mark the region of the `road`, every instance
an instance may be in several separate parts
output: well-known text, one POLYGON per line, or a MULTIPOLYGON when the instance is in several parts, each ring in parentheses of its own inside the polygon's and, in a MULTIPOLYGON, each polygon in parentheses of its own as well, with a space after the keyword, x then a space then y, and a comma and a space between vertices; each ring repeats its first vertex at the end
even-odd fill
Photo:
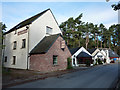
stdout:
POLYGON ((118 78, 118 68, 119 70, 118 66, 120 65, 116 64, 109 64, 111 65, 106 65, 96 66, 86 70, 80 71, 75 72, 62 75, 58 77, 51 77, 44 80, 39 80, 32 82, 19 85, 12 87, 10 88, 112 88, 116 82, 116 81, 118 78))

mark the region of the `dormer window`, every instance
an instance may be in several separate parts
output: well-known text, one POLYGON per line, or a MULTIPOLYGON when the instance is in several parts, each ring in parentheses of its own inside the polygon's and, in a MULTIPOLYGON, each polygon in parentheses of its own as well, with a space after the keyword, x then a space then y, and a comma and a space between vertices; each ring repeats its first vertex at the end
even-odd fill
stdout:
POLYGON ((53 28, 46 26, 46 34, 52 34, 52 32, 53 28))

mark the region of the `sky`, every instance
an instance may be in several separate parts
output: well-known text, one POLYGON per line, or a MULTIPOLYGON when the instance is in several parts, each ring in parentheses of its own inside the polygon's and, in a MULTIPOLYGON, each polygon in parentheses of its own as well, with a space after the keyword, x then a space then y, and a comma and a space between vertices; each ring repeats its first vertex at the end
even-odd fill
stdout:
POLYGON ((0 3, 1 9, 0 7, 0 11, 3 13, 0 16, 2 20, 2 22, 6 24, 7 28, 7 31, 22 21, 43 11, 49 8, 51 9, 58 23, 59 24, 60 24, 65 21, 69 18, 72 17, 76 18, 78 16, 82 13, 83 13, 83 17, 80 19, 84 22, 87 22, 97 24, 103 23, 106 27, 107 29, 110 25, 117 24, 118 22, 118 11, 114 11, 111 6, 111 5, 117 3, 115 2, 6 2, 8 1, 0 3))

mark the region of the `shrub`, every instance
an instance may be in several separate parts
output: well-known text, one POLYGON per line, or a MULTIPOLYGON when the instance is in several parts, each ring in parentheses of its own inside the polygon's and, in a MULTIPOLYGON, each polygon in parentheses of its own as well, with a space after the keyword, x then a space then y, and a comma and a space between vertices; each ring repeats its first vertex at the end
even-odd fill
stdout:
POLYGON ((106 59, 104 59, 104 63, 106 63, 106 59))
POLYGON ((99 58, 98 60, 98 64, 103 64, 101 60, 99 58))
POLYGON ((68 58, 67 59, 67 69, 72 69, 72 64, 71 63, 72 59, 70 57, 68 58))
POLYGON ((3 67, 2 68, 2 72, 3 74, 7 74, 7 75, 11 73, 11 70, 7 68, 3 67))
POLYGON ((96 59, 95 58, 96 63, 94 64, 97 65, 98 64, 98 60, 96 59))

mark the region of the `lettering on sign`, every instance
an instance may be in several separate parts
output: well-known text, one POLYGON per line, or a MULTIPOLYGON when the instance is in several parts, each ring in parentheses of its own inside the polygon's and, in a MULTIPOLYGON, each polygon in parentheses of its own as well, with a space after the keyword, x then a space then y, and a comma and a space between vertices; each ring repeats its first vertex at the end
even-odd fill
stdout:
POLYGON ((27 33, 27 32, 26 28, 25 30, 19 31, 18 34, 19 35, 26 33, 27 33))

